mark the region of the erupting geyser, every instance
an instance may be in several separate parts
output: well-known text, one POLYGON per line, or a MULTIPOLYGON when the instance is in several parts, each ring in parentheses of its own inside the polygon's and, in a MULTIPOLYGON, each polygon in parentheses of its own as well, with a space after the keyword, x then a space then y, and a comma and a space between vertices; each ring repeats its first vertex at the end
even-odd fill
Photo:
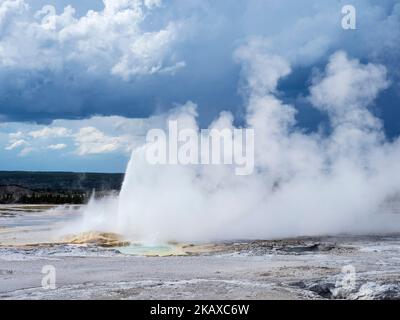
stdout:
MULTIPOLYGON (((290 65, 279 56, 272 56, 262 51, 258 42, 254 41, 236 51, 234 58, 241 63, 244 82, 243 90, 246 95, 246 128, 254 129, 255 136, 254 171, 251 175, 236 175, 233 165, 153 165, 146 161, 146 145, 133 151, 119 197, 94 201, 89 204, 82 225, 88 229, 114 231, 132 240, 151 241, 208 241, 222 239, 266 238, 341 233, 384 232, 399 231, 400 216, 384 210, 383 206, 388 199, 396 199, 400 193, 400 143, 399 139, 389 142, 385 137, 380 120, 368 109, 380 92, 389 86, 385 68, 379 65, 363 64, 356 60, 349 59, 343 51, 332 55, 323 75, 313 79, 309 99, 314 106, 327 114, 330 120, 330 128, 324 132, 307 133, 297 126, 295 118, 296 108, 282 103, 277 96, 277 82, 290 73, 290 65)), ((187 128, 199 131, 196 119, 196 106, 190 102, 165 116, 166 120, 177 120, 180 130, 187 128)), ((223 128, 234 129, 232 115, 224 111, 208 128, 223 128)))

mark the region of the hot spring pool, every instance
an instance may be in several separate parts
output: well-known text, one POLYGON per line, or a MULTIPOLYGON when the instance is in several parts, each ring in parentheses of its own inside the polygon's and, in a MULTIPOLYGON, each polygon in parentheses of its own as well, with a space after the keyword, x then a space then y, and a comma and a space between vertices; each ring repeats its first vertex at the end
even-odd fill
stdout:
POLYGON ((123 254, 129 255, 146 256, 160 256, 179 255, 183 255, 185 254, 180 246, 172 244, 129 244, 131 245, 120 247, 115 248, 123 254))

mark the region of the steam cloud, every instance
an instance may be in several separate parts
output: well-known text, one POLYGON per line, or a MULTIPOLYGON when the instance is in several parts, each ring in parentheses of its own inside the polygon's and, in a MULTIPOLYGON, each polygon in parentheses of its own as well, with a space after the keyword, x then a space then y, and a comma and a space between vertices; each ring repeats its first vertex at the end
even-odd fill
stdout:
MULTIPOLYGON (((382 207, 384 203, 400 195, 400 140, 388 141, 383 132, 383 123, 368 109, 380 92, 390 85, 385 67, 373 64, 364 64, 350 58, 343 52, 337 52, 331 56, 324 72, 314 77, 308 97, 314 106, 327 114, 330 120, 329 134, 324 131, 307 133, 296 125, 295 108, 280 101, 276 84, 291 72, 290 64, 280 56, 267 54, 262 39, 254 39, 234 53, 235 60, 242 65, 242 90, 246 98, 246 127, 255 129, 255 172, 249 176, 236 176, 231 166, 199 165, 151 165, 146 162, 144 147, 135 149, 128 165, 122 189, 118 197, 91 201, 79 228, 85 229, 115 231, 133 240, 150 241, 205 241, 229 239, 280 238, 289 236, 398 231, 400 224, 399 215, 387 213, 382 207)), ((196 105, 190 102, 165 116, 167 120, 176 118, 181 127, 199 129, 196 120, 196 105)), ((233 128, 233 116, 227 112, 222 112, 209 128, 233 128)))

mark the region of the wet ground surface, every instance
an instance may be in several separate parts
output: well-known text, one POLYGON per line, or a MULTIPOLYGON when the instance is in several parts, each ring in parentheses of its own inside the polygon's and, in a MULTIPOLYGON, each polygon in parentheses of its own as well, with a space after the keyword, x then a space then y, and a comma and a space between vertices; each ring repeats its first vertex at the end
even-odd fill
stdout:
MULTIPOLYGON (((19 242, 26 238, 32 240, 32 231, 35 236, 48 232, 46 225, 60 223, 62 219, 55 213, 43 218, 39 212, 28 212, 27 214, 38 214, 41 223, 34 219, 32 226, 21 217, 24 213, 18 212, 19 220, 13 224, 11 220, 0 229, 0 299, 400 299, 400 235, 314 237, 265 241, 240 241, 199 245, 179 245, 179 255, 156 256, 160 248, 154 248, 154 256, 142 256, 142 252, 151 252, 151 248, 130 247, 106 248, 94 245, 76 245, 56 243, 15 245, 11 241, 19 242), (43 266, 54 266, 56 273, 55 289, 42 288, 43 266)), ((0 218, 0 222, 16 217, 9 214, 0 218)))

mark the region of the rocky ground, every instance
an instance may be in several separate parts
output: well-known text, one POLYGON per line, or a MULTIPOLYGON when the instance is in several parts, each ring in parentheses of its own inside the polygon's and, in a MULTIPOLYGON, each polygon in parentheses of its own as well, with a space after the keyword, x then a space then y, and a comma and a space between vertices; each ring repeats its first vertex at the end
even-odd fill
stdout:
MULTIPOLYGON (((120 247, 104 247, 92 241, 88 245, 81 242, 34 244, 24 245, 11 244, 10 230, 12 223, 4 224, 5 219, 15 219, 8 215, 2 218, 4 228, 0 233, 0 299, 400 299, 400 235, 316 237, 263 241, 242 241, 207 244, 170 244, 164 247, 142 248, 136 245, 120 247), (43 288, 42 283, 46 266, 53 266, 56 272, 55 289, 43 288)), ((21 232, 30 233, 19 219, 15 230, 17 239, 21 232)), ((102 241, 108 235, 102 234, 102 241)))
POLYGON ((257 241, 246 243, 226 244, 192 247, 189 255, 183 256, 150 257, 121 254, 118 249, 108 249, 95 246, 60 245, 17 248, 4 247, 0 249, 0 298, 35 299, 85 299, 286 299, 400 299, 400 256, 399 252, 400 236, 366 237, 287 240, 277 241, 257 241), (42 268, 46 265, 53 265, 56 271, 56 290, 47 290, 42 288, 41 283, 43 277, 42 268))

